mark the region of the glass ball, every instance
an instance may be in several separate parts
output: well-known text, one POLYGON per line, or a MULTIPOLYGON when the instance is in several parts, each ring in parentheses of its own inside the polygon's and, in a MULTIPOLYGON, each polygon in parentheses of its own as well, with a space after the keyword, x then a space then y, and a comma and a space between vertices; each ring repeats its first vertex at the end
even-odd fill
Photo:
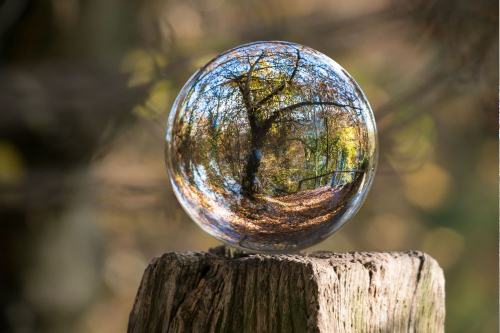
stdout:
POLYGON ((185 85, 175 101, 169 117, 165 143, 166 162, 175 194, 185 210, 200 227, 219 240, 239 249, 257 252, 290 252, 311 246, 324 240, 346 223, 361 206, 373 181, 377 160, 377 132, 373 113, 365 96, 356 82, 341 66, 325 55, 308 47, 292 43, 274 41, 245 44, 227 51, 209 62, 197 71, 185 85))

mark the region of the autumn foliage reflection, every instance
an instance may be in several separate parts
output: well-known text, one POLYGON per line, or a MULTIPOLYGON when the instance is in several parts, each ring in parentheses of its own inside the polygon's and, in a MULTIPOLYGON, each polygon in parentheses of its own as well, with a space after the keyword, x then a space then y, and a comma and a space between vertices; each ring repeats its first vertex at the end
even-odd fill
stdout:
POLYGON ((311 49, 294 44, 281 42, 252 43, 229 51, 210 62, 194 75, 184 88, 174 106, 167 135, 167 162, 173 171, 173 181, 181 201, 194 218, 217 237, 239 246, 260 249, 269 249, 277 245, 279 249, 295 248, 310 245, 335 231, 358 207, 369 186, 375 162, 376 132, 372 112, 362 92, 348 73, 329 58, 311 49))

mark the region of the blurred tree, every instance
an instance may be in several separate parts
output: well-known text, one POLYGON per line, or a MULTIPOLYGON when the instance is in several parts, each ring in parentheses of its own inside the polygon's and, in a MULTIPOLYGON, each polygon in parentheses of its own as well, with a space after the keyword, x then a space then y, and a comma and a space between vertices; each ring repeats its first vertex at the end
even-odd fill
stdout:
MULTIPOLYGON (((67 332, 75 320, 94 297, 98 289, 90 290, 99 266, 99 241, 94 223, 84 222, 73 213, 81 210, 84 215, 93 197, 90 190, 91 181, 87 171, 89 163, 103 155, 107 143, 132 121, 131 107, 142 100, 149 87, 137 87, 131 90, 127 85, 128 77, 108 64, 110 48, 96 50, 95 39, 84 37, 100 8, 97 2, 75 1, 61 2, 54 1, 8 0, 0 3, 0 101, 2 108, 0 115, 0 142, 11 145, 21 160, 22 178, 14 182, 8 180, 0 183, 2 195, 0 199, 0 243, 3 251, 0 255, 0 309, 0 331, 26 331, 67 332), (88 284, 88 288, 78 288, 78 277, 90 277, 79 286, 88 284), (85 290, 87 294, 78 293, 85 290)), ((127 30, 115 30, 135 15, 132 7, 128 6, 117 10, 123 14, 122 21, 111 24, 106 20, 98 24, 102 34, 113 31, 111 38, 128 39, 115 53, 121 55, 133 39, 127 30)), ((116 43, 110 43, 109 47, 116 48, 116 43)))

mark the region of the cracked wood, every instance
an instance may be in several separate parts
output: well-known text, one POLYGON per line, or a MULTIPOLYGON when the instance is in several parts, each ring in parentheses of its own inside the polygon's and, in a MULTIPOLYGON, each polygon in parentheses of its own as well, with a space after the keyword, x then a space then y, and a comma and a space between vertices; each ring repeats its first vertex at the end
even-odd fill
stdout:
POLYGON ((444 332, 444 279, 442 270, 434 259, 422 252, 392 252, 380 253, 358 252, 342 253, 318 252, 309 254, 283 255, 240 254, 234 257, 228 257, 229 250, 222 246, 208 252, 168 253, 154 259, 145 272, 130 317, 128 333, 151 332, 319 332, 444 332))

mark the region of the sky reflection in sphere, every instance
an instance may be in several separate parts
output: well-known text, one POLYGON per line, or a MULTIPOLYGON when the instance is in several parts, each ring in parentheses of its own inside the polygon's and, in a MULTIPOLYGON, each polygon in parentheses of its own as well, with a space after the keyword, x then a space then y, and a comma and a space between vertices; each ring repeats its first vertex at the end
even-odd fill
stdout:
POLYGON ((247 250, 265 252, 286 252, 309 247, 323 240, 339 229, 360 207, 372 183, 377 159, 377 135, 374 117, 368 102, 354 79, 334 61, 319 52, 305 46, 284 42, 258 42, 237 47, 222 54, 197 71, 186 84, 178 96, 170 114, 165 144, 166 162, 176 196, 188 214, 206 231, 218 239, 232 246, 247 250))

